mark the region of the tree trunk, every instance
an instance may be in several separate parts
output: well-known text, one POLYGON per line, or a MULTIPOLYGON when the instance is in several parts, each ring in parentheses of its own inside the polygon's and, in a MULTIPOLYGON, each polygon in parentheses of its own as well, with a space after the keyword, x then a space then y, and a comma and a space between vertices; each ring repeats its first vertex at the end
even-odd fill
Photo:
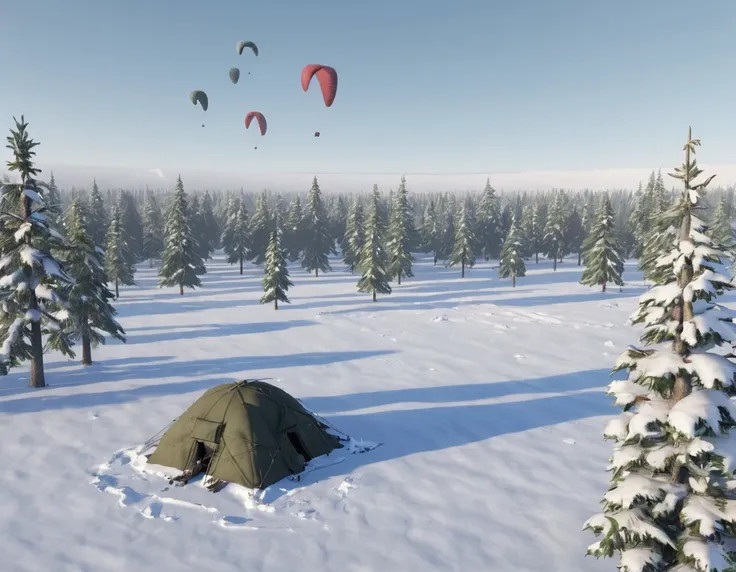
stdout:
POLYGON ((537 250, 535 253, 535 263, 538 264, 539 258, 539 254, 537 250))
POLYGON ((179 293, 182 297, 184 294, 184 288, 183 284, 180 284, 179 287, 179 293))
POLYGON ((377 298, 376 291, 374 288, 372 295, 372 301, 375 302, 377 301, 377 298))
POLYGON ((512 274, 512 287, 515 287, 516 285, 516 274, 512 274))
POLYGON ((604 280, 602 284, 602 292, 606 292, 607 284, 608 283, 604 280))
POLYGON ((119 297, 119 281, 117 277, 115 279, 115 299, 117 300, 119 297))
POLYGON ((277 296, 274 300, 274 309, 276 310, 280 309, 278 307, 278 299, 277 296))
POLYGON ((319 269, 317 268, 315 268, 315 277, 318 277, 319 275, 319 269))
POLYGON ((553 257, 553 271, 556 271, 557 269, 557 257, 556 252, 553 257))
POLYGON ((434 251, 433 257, 434 255, 434 260, 433 265, 436 266, 438 259, 438 257, 436 251, 434 251))
MULTIPOLYGON (((30 367, 30 387, 35 388, 46 387, 43 357, 43 349, 41 327, 40 321, 33 321, 31 325, 31 343, 32 355, 30 367)), ((34 310, 37 305, 35 295, 32 295, 31 306, 34 310)))
POLYGON ((153 268, 153 257, 149 257, 149 268, 153 268))
POLYGON ((461 264, 461 277, 464 278, 465 274, 465 265, 464 260, 461 264))
POLYGON ((580 266, 581 266, 582 258, 582 253, 581 249, 579 249, 578 254, 578 260, 577 265, 580 266))
POLYGON ((91 346, 91 342, 90 338, 89 333, 85 331, 82 335, 82 357, 81 362, 83 366, 87 366, 92 365, 91 346))
POLYGON ((239 271, 240 275, 243 275, 243 272, 244 260, 242 255, 240 255, 239 258, 239 271))
POLYGON ((401 285, 401 271, 399 271, 398 274, 398 280, 397 284, 400 285, 401 285))

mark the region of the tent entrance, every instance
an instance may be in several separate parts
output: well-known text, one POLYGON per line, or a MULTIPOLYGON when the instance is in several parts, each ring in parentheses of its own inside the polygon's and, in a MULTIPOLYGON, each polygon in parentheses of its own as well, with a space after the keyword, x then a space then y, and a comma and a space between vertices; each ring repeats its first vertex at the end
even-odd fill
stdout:
POLYGON ((313 458, 306 449, 299 435, 294 432, 287 432, 287 437, 295 450, 299 454, 304 458, 305 463, 313 459, 313 458))

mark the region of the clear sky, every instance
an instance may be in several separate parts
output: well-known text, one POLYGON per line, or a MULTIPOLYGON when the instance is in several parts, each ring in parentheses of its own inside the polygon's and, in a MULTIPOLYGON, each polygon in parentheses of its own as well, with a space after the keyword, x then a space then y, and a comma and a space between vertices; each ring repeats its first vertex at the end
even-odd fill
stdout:
POLYGON ((13 115, 26 114, 42 163, 173 169, 236 169, 245 172, 446 173, 646 167, 678 163, 688 123, 707 148, 707 163, 736 163, 736 49, 733 38, 736 0, 503 0, 210 0, 0 0, 3 19, 0 103, 3 124, 10 127, 13 115), (339 89, 333 108, 325 108, 316 84, 305 94, 298 81, 301 68, 309 62, 331 65, 339 72, 339 89), (252 109, 264 112, 270 125, 266 136, 243 128, 244 114, 252 109), (206 114, 188 100, 190 89, 205 89, 211 102, 206 114), (238 40, 252 40, 260 47, 260 57, 235 53, 238 40), (231 65, 241 68, 241 81, 233 86, 227 76, 231 65))

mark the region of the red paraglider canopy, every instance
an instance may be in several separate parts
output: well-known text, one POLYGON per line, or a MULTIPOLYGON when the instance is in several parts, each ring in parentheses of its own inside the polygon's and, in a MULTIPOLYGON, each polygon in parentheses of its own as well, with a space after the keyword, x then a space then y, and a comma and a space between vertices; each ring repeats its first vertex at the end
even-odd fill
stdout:
POLYGON ((254 117, 257 121, 259 126, 260 132, 262 136, 266 134, 267 128, 267 123, 266 119, 262 113, 255 111, 251 111, 246 114, 245 119, 245 128, 248 129, 254 117))
POLYGON ((318 64, 309 64, 304 67, 301 73, 301 81, 302 89, 306 92, 313 76, 317 77, 326 107, 330 107, 333 103, 335 99, 338 83, 338 78, 336 70, 331 67, 318 64))

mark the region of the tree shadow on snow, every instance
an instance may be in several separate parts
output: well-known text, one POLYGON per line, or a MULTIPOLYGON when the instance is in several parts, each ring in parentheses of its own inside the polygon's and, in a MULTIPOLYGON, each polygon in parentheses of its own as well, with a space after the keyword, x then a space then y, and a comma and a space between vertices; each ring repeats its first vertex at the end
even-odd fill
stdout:
POLYGON ((230 300, 199 300, 193 292, 188 298, 185 292, 185 296, 178 296, 172 300, 157 300, 125 303, 122 297, 116 305, 118 319, 139 316, 150 316, 176 314, 216 309, 228 308, 235 311, 245 307, 259 304, 259 300, 255 299, 251 300, 242 299, 230 300))
MULTIPOLYGON (((84 408, 131 402, 150 397, 159 397, 193 392, 247 377, 261 376, 269 370, 296 367, 321 366, 348 361, 373 358, 396 353, 392 350, 371 350, 367 351, 318 352, 284 355, 260 356, 246 356, 239 358, 225 358, 185 361, 171 361, 171 357, 163 356, 129 367, 121 363, 110 366, 103 362, 87 368, 80 367, 72 372, 57 372, 51 382, 50 389, 84 384, 126 381, 143 380, 145 384, 132 388, 57 396, 44 394, 44 390, 22 390, 27 398, 4 401, 0 401, 0 414, 18 414, 70 408, 84 408), (165 383, 150 383, 146 380, 172 377, 201 377, 208 375, 209 379, 190 380, 165 383)), ((0 393, 1 398, 9 393, 0 393)))
POLYGON ((126 344, 113 338, 106 343, 109 345, 133 345, 143 343, 152 343, 166 341, 176 341, 209 337, 217 337, 245 335, 278 331, 299 327, 315 325, 317 322, 306 320, 291 320, 280 322, 244 323, 228 324, 202 324, 194 326, 179 326, 148 328, 138 328, 126 330, 127 340, 126 344))
MULTIPOLYGON (((346 301, 321 304, 325 306, 352 306, 351 308, 327 311, 323 315, 339 315, 356 313, 360 312, 371 313, 395 310, 438 310, 480 304, 503 306, 529 307, 571 303, 578 303, 596 301, 601 302, 637 296, 645 291, 646 287, 630 286, 620 292, 617 290, 604 293, 596 290, 570 294, 524 296, 531 291, 518 290, 519 296, 504 298, 496 298, 491 294, 470 294, 459 297, 467 299, 452 299, 453 292, 424 296, 407 296, 393 295, 380 297, 378 303, 370 303, 356 307, 357 301, 346 301)), ((307 303, 299 305, 294 305, 294 308, 306 308, 319 307, 319 305, 307 303)), ((510 293, 514 290, 510 288, 503 293, 510 293)))
MULTIPOLYGON (((475 401, 518 394, 548 393, 595 388, 609 384, 609 370, 601 369, 523 381, 500 382, 474 385, 431 387, 327 397, 303 398, 305 405, 319 413, 343 407, 347 410, 402 403, 437 404, 429 407, 361 413, 326 414, 326 419, 339 430, 352 437, 383 443, 378 449, 361 454, 351 455, 343 460, 305 474, 299 481, 301 487, 332 477, 346 475, 364 466, 427 452, 432 452, 465 445, 504 435, 595 416, 616 414, 611 399, 603 392, 537 398, 530 400, 485 404, 440 405, 449 401, 475 401)), ((267 491, 264 501, 272 502, 287 492, 289 483, 280 483, 267 491)), ((492 462, 487 469, 492 474, 492 462)))

